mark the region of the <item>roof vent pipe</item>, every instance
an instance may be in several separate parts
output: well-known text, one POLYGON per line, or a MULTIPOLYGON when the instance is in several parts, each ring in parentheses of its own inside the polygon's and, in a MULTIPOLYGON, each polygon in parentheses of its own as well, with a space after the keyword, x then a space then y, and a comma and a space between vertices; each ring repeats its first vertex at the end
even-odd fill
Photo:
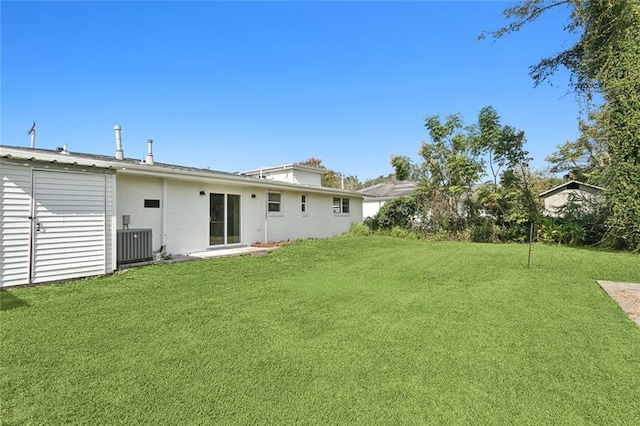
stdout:
POLYGON ((149 165, 153 165, 154 164, 152 150, 153 139, 149 139, 147 140, 148 146, 148 152, 145 161, 145 163, 149 165))
POLYGON ((121 136, 121 126, 117 125, 114 126, 114 127, 116 143, 116 151, 115 158, 118 160, 123 160, 124 158, 122 145, 121 136))
POLYGON ((34 149, 35 147, 35 140, 36 128, 36 124, 34 121, 33 124, 31 128, 28 132, 28 135, 30 135, 31 145, 31 149, 34 149))

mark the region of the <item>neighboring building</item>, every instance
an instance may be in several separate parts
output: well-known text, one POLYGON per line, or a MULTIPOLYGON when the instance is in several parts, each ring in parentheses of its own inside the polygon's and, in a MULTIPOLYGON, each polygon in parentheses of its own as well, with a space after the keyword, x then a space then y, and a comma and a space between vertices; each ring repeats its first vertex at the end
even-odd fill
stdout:
POLYGON ((153 162, 150 143, 146 161, 69 152, 65 149, 53 150, 0 146, 0 165, 2 172, 0 223, 0 287, 38 283, 110 273, 117 268, 127 241, 135 243, 147 238, 151 251, 173 254, 185 254, 221 247, 247 246, 259 242, 274 242, 302 238, 326 238, 347 232, 352 224, 361 220, 363 197, 360 193, 319 186, 323 170, 294 164, 237 174, 153 162))
POLYGON ((596 200, 604 189, 597 186, 571 180, 538 195, 543 198, 544 204, 544 214, 548 216, 558 216, 561 209, 569 203, 573 203, 579 205, 587 205, 596 200))
POLYGON ((321 186, 321 177, 328 171, 318 168, 294 163, 271 167, 267 167, 243 172, 239 173, 242 175, 254 177, 262 179, 279 181, 314 186, 321 186))
POLYGON ((367 196, 363 202, 362 214, 363 218, 374 217, 383 205, 388 201, 399 197, 408 196, 413 193, 417 186, 416 182, 391 180, 384 183, 377 184, 367 188, 361 189, 360 193, 367 196))

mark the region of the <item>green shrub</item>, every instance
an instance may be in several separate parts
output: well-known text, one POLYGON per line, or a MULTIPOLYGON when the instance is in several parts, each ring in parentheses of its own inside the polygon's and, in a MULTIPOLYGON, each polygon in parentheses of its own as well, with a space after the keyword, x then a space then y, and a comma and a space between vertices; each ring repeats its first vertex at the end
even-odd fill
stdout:
POLYGON ((495 226, 494 221, 489 218, 481 218, 476 224, 471 227, 470 234, 470 240, 473 242, 498 242, 499 228, 495 226))
POLYGON ((375 231, 375 235, 382 236, 405 239, 410 239, 414 240, 422 238, 418 233, 413 230, 411 230, 399 227, 393 227, 391 228, 380 228, 375 231))
POLYGON ((385 228, 389 229, 395 227, 401 227, 407 229, 411 229, 417 213, 417 207, 415 198, 411 196, 399 197, 385 203, 378 212, 375 219, 377 225, 381 228, 385 228))
POLYGON ((371 235, 371 231, 370 227, 366 224, 362 222, 359 222, 352 224, 350 229, 348 233, 348 235, 353 236, 367 236, 371 235))

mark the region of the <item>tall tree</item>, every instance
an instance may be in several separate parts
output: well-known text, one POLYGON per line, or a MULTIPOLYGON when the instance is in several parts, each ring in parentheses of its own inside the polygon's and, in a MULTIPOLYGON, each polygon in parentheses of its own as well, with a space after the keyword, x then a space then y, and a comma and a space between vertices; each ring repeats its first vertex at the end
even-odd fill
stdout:
POLYGON ((571 179, 596 185, 604 186, 604 174, 609 164, 609 155, 607 151, 606 134, 597 121, 598 113, 593 113, 589 122, 579 121, 580 135, 575 141, 568 141, 558 146, 556 151, 545 159, 553 165, 549 170, 553 173, 564 173, 571 179))
POLYGON ((528 152, 524 150, 524 144, 526 140, 524 132, 508 125, 502 126, 500 122, 500 117, 495 109, 489 105, 481 109, 478 115, 478 122, 477 129, 474 139, 474 143, 475 149, 481 153, 486 155, 489 169, 492 175, 494 183, 494 189, 497 190, 497 182, 500 171, 503 168, 527 167, 529 161, 528 152))
POLYGON ((590 101, 596 93, 602 96, 604 103, 596 122, 603 130, 610 162, 604 173, 607 201, 610 212, 606 240, 613 246, 640 251, 640 66, 640 0, 528 0, 505 10, 503 15, 512 22, 491 34, 495 39, 518 30, 549 10, 561 6, 569 7, 571 12, 570 19, 565 29, 580 35, 573 46, 555 56, 543 59, 529 70, 536 84, 549 78, 562 65, 571 72, 571 86, 580 94, 590 101))
POLYGON ((395 172, 395 178, 400 181, 408 180, 411 174, 412 164, 410 158, 406 156, 400 156, 392 155, 391 160, 391 164, 394 168, 395 172))
POLYGON ((464 127, 462 119, 458 113, 447 117, 446 122, 441 122, 439 116, 435 115, 427 118, 424 126, 430 131, 431 143, 423 142, 419 154, 424 159, 423 169, 425 173, 425 179, 423 183, 423 190, 427 193, 426 197, 430 203, 429 207, 434 226, 449 226, 454 230, 459 227, 461 217, 459 209, 460 201, 464 198, 469 199, 472 192, 472 185, 477 182, 482 171, 482 165, 474 148, 470 129, 464 127))

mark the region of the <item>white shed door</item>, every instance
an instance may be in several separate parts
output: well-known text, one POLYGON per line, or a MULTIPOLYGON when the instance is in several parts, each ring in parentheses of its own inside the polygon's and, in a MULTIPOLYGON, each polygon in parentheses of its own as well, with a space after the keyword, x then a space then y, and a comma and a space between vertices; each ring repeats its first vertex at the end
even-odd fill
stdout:
POLYGON ((31 282, 36 283, 61 280, 94 275, 104 274, 106 269, 105 238, 105 195, 106 175, 49 171, 34 171, 33 182, 34 212, 33 254, 31 282))

